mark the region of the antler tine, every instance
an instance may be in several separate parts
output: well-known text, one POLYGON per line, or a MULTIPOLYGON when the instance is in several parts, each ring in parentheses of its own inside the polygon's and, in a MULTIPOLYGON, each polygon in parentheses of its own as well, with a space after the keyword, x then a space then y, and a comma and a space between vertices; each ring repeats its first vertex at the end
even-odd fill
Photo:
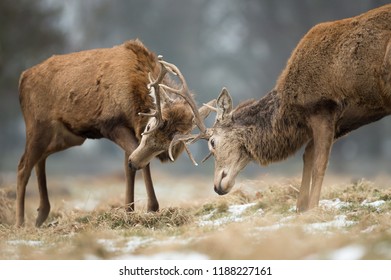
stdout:
POLYGON ((177 135, 175 135, 170 144, 168 149, 169 155, 171 161, 174 161, 174 158, 172 154, 172 148, 178 143, 182 141, 185 146, 186 151, 190 159, 192 160, 193 164, 197 166, 198 165, 187 146, 187 143, 185 142, 191 142, 195 141, 193 140, 199 136, 197 135, 192 135, 194 134, 189 135, 185 135, 179 134, 177 135))
POLYGON ((179 95, 185 99, 187 101, 191 108, 193 112, 194 116, 194 120, 196 124, 202 133, 206 132, 206 128, 200 115, 198 111, 198 109, 195 102, 193 98, 189 93, 189 89, 188 88, 187 83, 183 75, 177 67, 173 64, 169 63, 165 61, 160 61, 161 64, 165 66, 166 69, 175 75, 177 75, 180 80, 181 80, 182 84, 182 85, 181 89, 176 89, 169 87, 166 85, 161 84, 160 87, 164 88, 164 89, 179 95))
POLYGON ((143 132, 142 135, 148 134, 154 131, 158 128, 160 127, 163 122, 161 109, 161 105, 160 98, 161 100, 160 91, 160 84, 164 78, 165 74, 166 76, 167 71, 166 67, 161 63, 162 61, 162 56, 158 57, 161 67, 158 77, 154 81, 150 72, 148 74, 149 82, 150 82, 147 86, 150 91, 150 96, 151 94, 154 98, 156 103, 156 110, 153 111, 149 113, 137 113, 142 116, 153 117, 157 118, 156 119, 156 123, 154 127, 148 131, 143 132))
POLYGON ((206 129, 205 133, 200 132, 199 134, 193 134, 183 135, 181 134, 175 135, 171 142, 168 150, 170 159, 171 161, 175 161, 174 160, 172 153, 172 149, 177 143, 182 142, 185 146, 186 151, 189 157, 195 166, 198 166, 198 164, 195 160, 193 156, 187 146, 187 144, 191 144, 199 140, 200 139, 208 139, 207 131, 206 129))
POLYGON ((210 152, 209 153, 201 162, 203 163, 209 159, 213 154, 214 153, 210 152))
MULTIPOLYGON (((194 165, 198 166, 198 165, 187 146, 187 144, 191 144, 199 140, 200 139, 209 139, 210 135, 210 131, 211 130, 207 129, 203 132, 202 131, 198 134, 184 135, 176 135, 171 142, 169 148, 169 156, 172 161, 174 161, 172 154, 172 149, 177 143, 182 142, 184 143, 186 151, 189 157, 192 161, 194 165)), ((216 103, 216 99, 213 99, 206 104, 202 104, 205 106, 199 110, 199 114, 202 119, 206 118, 209 114, 210 111, 214 111, 218 110, 214 107, 216 103)), ((206 161, 211 155, 210 153, 207 157, 202 160, 202 162, 206 161)))

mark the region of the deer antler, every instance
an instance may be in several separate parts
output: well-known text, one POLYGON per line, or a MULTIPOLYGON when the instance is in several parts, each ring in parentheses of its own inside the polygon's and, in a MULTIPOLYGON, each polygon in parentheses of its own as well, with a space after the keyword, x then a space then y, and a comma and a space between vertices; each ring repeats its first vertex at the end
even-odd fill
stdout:
MULTIPOLYGON (((193 111, 194 117, 193 121, 200 131, 199 135, 193 135, 189 134, 183 135, 181 134, 175 135, 170 144, 169 149, 169 156, 172 161, 174 161, 172 154, 172 149, 177 143, 182 142, 185 144, 185 148, 190 158, 195 165, 198 165, 195 160, 187 146, 188 143, 192 143, 202 138, 206 138, 206 128, 203 122, 203 118, 202 118, 195 102, 192 96, 190 95, 186 80, 183 75, 180 71, 175 65, 162 60, 159 56, 159 62, 161 65, 161 71, 158 78, 154 81, 150 78, 150 88, 154 90, 154 93, 156 93, 157 111, 153 113, 147 114, 142 115, 153 116, 157 118, 157 123, 155 127, 144 134, 149 133, 154 130, 157 129, 162 121, 160 103, 160 89, 164 92, 167 91, 178 95, 185 99, 193 111), (169 72, 178 77, 182 84, 181 88, 178 89, 170 87, 164 84, 160 83, 167 72, 169 72)), ((205 113, 205 117, 208 115, 209 111, 205 113)), ((209 106, 213 104, 211 103, 209 106)))
POLYGON ((153 80, 149 72, 149 82, 148 87, 150 91, 150 95, 154 96, 156 103, 156 110, 149 113, 138 113, 140 115, 157 118, 155 126, 148 131, 142 133, 144 134, 148 134, 159 128, 163 123, 160 100, 161 100, 161 94, 166 94, 167 91, 181 96, 189 105, 194 115, 193 122, 199 128, 200 132, 199 134, 179 134, 175 135, 171 142, 168 150, 170 159, 174 161, 172 154, 172 149, 177 143, 182 142, 184 143, 186 152, 191 160, 195 165, 198 165, 187 146, 187 145, 195 142, 200 139, 208 139, 207 130, 203 122, 211 110, 217 110, 213 106, 216 102, 216 100, 212 100, 207 104, 203 104, 206 106, 204 110, 201 109, 199 112, 196 104, 188 89, 187 83, 183 75, 175 65, 162 60, 162 56, 159 56, 158 59, 161 66, 161 70, 156 80, 153 80), (170 87, 162 83, 164 76, 169 72, 178 77, 182 84, 181 88, 178 89, 170 87))
POLYGON ((155 81, 154 79, 153 81, 151 73, 147 74, 150 82, 147 86, 150 92, 150 95, 154 98, 156 105, 156 110, 153 110, 149 113, 137 113, 142 116, 152 117, 156 117, 156 121, 155 126, 148 131, 143 132, 142 135, 151 133, 152 132, 161 126, 163 122, 161 109, 161 105, 160 98, 161 98, 160 91, 160 85, 165 76, 167 72, 167 70, 161 62, 162 62, 162 56, 159 56, 158 58, 161 65, 161 69, 159 74, 155 81))
POLYGON ((165 69, 169 71, 173 74, 177 76, 180 80, 183 86, 179 89, 172 88, 166 85, 160 83, 160 87, 164 89, 180 96, 186 100, 190 106, 193 112, 194 116, 194 120, 201 132, 205 132, 206 128, 200 115, 198 111, 198 109, 195 102, 193 98, 189 93, 189 89, 188 88, 187 83, 183 75, 177 67, 173 64, 164 61, 159 62, 163 65, 164 65, 165 69))

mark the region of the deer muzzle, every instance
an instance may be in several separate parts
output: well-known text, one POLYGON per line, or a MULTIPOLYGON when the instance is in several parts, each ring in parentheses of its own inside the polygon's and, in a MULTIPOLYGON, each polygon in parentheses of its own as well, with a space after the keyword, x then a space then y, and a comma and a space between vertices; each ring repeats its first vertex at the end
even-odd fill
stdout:
POLYGON ((219 172, 217 177, 215 179, 214 190, 217 194, 222 195, 224 195, 228 193, 232 187, 234 183, 234 181, 232 181, 230 177, 226 176, 229 174, 227 172, 223 170, 224 171, 219 172))
POLYGON ((218 186, 215 185, 214 187, 214 191, 218 194, 220 195, 224 195, 228 193, 229 192, 227 192, 223 190, 222 189, 220 185, 218 186))
POLYGON ((142 169, 140 167, 136 165, 129 159, 128 164, 129 168, 133 171, 138 171, 136 170, 142 169))

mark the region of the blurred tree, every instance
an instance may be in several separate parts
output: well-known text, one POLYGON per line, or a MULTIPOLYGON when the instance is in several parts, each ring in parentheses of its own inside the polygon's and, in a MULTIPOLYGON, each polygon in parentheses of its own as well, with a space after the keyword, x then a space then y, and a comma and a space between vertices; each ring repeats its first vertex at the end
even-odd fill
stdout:
MULTIPOLYGON (((0 79, 1 95, 10 94, 14 95, 17 87, 19 76, 22 70, 40 61, 49 51, 59 47, 59 45, 64 43, 64 39, 62 34, 56 27, 55 20, 59 17, 60 10, 48 9, 43 6, 41 1, 37 1, 21 0, 17 1, 9 0, 2 0, 0 3, 0 79)), ((6 110, 7 106, 1 108, 6 110)))
MULTIPOLYGON (((44 1, 15 0, 0 0, 0 96, 1 100, 0 105, 0 124, 1 128, 0 139, 0 155, 5 154, 4 151, 8 152, 23 142, 18 133, 17 117, 21 117, 18 104, 18 80, 20 75, 23 70, 39 62, 56 48, 58 50, 65 41, 62 33, 56 27, 56 23, 61 11, 58 9, 49 9, 44 5, 44 1)), ((3 161, 0 161, 0 168, 3 161)))

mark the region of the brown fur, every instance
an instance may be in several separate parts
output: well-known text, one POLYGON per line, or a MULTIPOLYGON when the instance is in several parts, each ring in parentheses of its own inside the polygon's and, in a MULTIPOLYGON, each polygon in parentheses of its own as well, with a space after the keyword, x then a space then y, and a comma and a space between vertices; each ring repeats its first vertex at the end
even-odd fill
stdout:
MULTIPOLYGON (((36 225, 40 226, 46 219, 50 210, 50 206, 47 192, 45 168, 46 158, 51 154, 83 143, 86 138, 107 138, 119 145, 125 152, 125 166, 127 181, 127 187, 125 201, 128 210, 133 210, 134 196, 134 181, 135 171, 129 170, 127 161, 128 157, 137 146, 148 121, 148 117, 138 116, 138 112, 150 112, 155 106, 147 88, 149 71, 156 75, 160 70, 160 66, 157 62, 157 56, 146 48, 139 40, 125 42, 121 45, 106 49, 97 49, 62 55, 53 56, 45 61, 23 72, 19 82, 20 103, 26 126, 26 147, 18 167, 17 192, 17 225, 21 226, 24 222, 24 206, 25 190, 33 167, 35 166, 41 198, 36 225)), ((148 196, 148 210, 157 211, 159 206, 154 192, 148 164, 143 170, 148 196)), ((179 126, 192 125, 192 121, 186 112, 176 112, 187 109, 183 106, 170 107, 166 106, 164 114, 180 114, 188 116, 179 122, 179 126)), ((175 130, 175 119, 166 129, 175 130)), ((177 146, 175 157, 183 150, 183 146, 177 146)), ((163 154, 160 159, 166 160, 163 154)))
MULTIPOLYGON (((235 176, 250 160, 255 160, 264 165, 284 159, 293 154, 303 145, 307 145, 303 158, 304 164, 302 184, 297 205, 298 211, 303 211, 318 205, 321 187, 332 143, 338 138, 361 126, 378 120, 391 112, 391 5, 387 5, 355 17, 321 24, 312 28, 301 40, 288 61, 273 90, 260 100, 244 102, 231 112, 228 106, 220 106, 219 110, 223 112, 217 120, 211 138, 215 143, 215 148, 210 147, 216 158, 215 189, 220 195, 228 192, 233 185, 235 176)), ((232 103, 228 94, 224 93, 218 101, 222 105, 232 103)))

